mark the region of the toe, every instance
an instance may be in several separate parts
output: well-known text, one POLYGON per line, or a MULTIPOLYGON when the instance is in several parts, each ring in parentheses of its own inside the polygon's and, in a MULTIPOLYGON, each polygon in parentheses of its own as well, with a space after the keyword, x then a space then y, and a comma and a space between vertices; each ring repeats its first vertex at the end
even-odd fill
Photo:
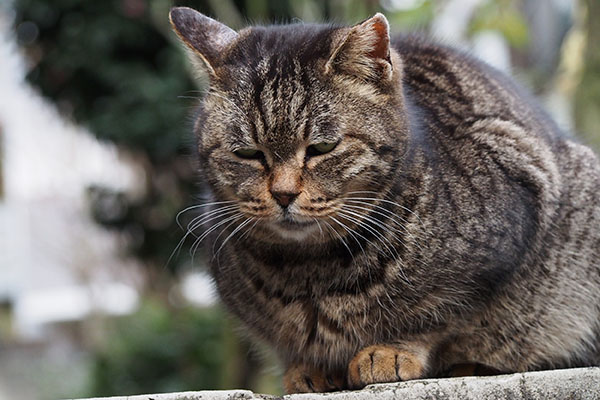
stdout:
POLYGON ((377 383, 392 382, 419 378, 423 376, 423 364, 418 360, 416 356, 408 352, 392 346, 378 345, 370 346, 360 351, 351 361, 348 368, 348 383, 351 388, 361 388, 369 384, 377 383))

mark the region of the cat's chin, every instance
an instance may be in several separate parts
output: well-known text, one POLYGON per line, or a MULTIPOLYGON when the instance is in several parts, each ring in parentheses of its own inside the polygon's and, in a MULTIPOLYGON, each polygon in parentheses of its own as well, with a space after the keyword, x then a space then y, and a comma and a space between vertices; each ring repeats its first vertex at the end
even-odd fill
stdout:
POLYGON ((295 241, 304 241, 319 234, 319 226, 314 222, 304 222, 283 220, 271 223, 271 229, 284 239, 295 241))

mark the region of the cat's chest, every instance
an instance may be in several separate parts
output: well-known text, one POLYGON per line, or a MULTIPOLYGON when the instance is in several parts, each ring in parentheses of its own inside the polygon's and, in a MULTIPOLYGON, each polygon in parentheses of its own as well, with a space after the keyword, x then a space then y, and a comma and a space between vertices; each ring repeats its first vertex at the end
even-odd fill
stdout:
POLYGON ((335 348, 337 354, 353 353, 359 344, 372 341, 374 334, 373 326, 381 320, 381 302, 386 290, 384 282, 368 282, 368 278, 357 274, 357 265, 343 263, 334 257, 329 259, 309 257, 305 259, 295 258, 291 261, 283 256, 280 261, 262 258, 257 259, 249 252, 239 251, 228 260, 229 264, 222 263, 215 276, 222 298, 239 317, 251 326, 261 336, 282 346, 295 348, 294 353, 303 353, 330 358, 326 355, 335 348))
POLYGON ((250 288, 258 292, 263 292, 266 296, 276 298, 285 303, 293 299, 318 299, 341 291, 348 290, 349 286, 356 286, 355 281, 360 278, 356 274, 366 262, 342 252, 311 249, 300 250, 285 246, 277 247, 254 245, 246 243, 241 243, 236 246, 228 249, 229 256, 227 261, 230 265, 230 272, 238 274, 250 288))
POLYGON ((346 364, 353 353, 365 344, 377 341, 375 326, 381 322, 381 314, 375 297, 370 297, 366 294, 346 294, 322 292, 322 288, 311 286, 307 280, 303 285, 296 284, 286 288, 275 286, 267 290, 257 290, 254 286, 249 293, 239 292, 237 303, 243 305, 236 309, 239 316, 252 326, 262 336, 286 353, 286 356, 306 361, 310 360, 334 366, 343 359, 346 364))

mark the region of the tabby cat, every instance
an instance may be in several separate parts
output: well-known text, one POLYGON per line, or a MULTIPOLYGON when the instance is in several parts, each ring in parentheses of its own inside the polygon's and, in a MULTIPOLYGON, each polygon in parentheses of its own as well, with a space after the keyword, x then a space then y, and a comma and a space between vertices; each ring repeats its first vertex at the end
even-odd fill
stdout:
POLYGON ((479 365, 502 373, 600 364, 600 164, 591 150, 563 134, 533 100, 503 74, 461 52, 412 36, 390 38, 387 19, 380 13, 352 27, 300 24, 273 26, 255 26, 236 31, 189 8, 173 8, 169 17, 177 34, 191 50, 191 58, 211 82, 195 122, 201 172, 215 198, 210 211, 198 217, 193 228, 204 226, 208 253, 212 253, 211 270, 223 302, 259 338, 271 344, 286 366, 284 385, 287 392, 310 392, 362 387, 367 384, 440 376, 460 364, 479 365))

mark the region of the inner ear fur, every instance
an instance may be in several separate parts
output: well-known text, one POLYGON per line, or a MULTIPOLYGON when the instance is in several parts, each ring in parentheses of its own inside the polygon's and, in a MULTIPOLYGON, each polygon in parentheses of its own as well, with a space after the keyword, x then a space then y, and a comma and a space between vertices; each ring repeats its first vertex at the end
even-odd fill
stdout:
POLYGON ((326 65, 326 72, 334 71, 351 75, 367 81, 373 81, 388 80, 392 78, 393 67, 391 59, 390 48, 389 25, 387 20, 383 14, 377 13, 372 17, 350 28, 344 28, 340 31, 339 36, 333 51, 326 65))
POLYGON ((215 70, 215 66, 218 62, 222 54, 238 37, 238 33, 224 24, 204 15, 197 11, 187 7, 176 7, 171 9, 169 16, 172 27, 179 37, 192 51, 192 61, 196 62, 199 58, 209 74, 216 75, 215 70))

